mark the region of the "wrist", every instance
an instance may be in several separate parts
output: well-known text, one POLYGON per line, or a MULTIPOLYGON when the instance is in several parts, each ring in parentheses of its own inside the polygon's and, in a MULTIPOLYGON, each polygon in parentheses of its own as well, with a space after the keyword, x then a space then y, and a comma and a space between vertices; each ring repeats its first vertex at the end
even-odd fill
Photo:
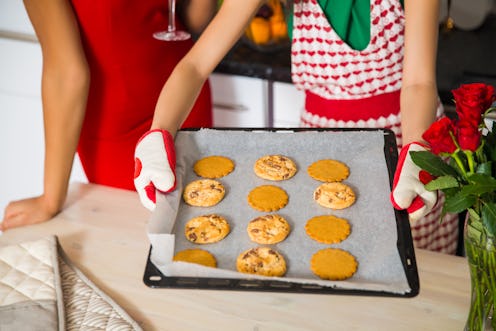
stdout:
POLYGON ((61 190, 48 190, 46 189, 44 193, 40 197, 44 209, 48 214, 54 215, 61 211, 64 205, 66 199, 67 193, 67 189, 61 190))

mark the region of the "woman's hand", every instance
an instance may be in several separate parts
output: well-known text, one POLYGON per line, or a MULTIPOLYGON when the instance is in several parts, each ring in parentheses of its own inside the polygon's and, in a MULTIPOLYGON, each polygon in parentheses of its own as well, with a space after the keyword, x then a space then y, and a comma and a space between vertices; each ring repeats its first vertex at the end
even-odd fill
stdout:
POLYGON ((152 130, 145 133, 140 139, 137 144, 135 152, 135 167, 134 182, 141 201, 144 206, 150 210, 155 209, 156 197, 156 191, 167 193, 175 189, 176 184, 175 172, 176 162, 174 139, 168 131, 164 130, 152 130))
POLYGON ((61 210, 61 207, 52 207, 48 202, 45 196, 41 194, 41 196, 10 202, 5 209, 2 223, 0 223, 0 230, 3 231, 17 227, 40 223, 50 220, 53 217, 61 210))

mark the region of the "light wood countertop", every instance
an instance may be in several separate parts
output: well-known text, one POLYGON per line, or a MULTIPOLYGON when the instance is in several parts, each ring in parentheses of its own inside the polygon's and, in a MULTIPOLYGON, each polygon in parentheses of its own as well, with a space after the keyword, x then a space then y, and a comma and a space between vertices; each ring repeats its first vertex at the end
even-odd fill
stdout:
POLYGON ((420 294, 413 298, 393 298, 389 297, 319 294, 177 289, 149 289, 142 280, 150 244, 146 235, 146 223, 149 217, 149 211, 142 207, 135 192, 115 189, 97 185, 73 183, 71 187, 66 207, 59 215, 49 222, 8 231, 0 236, 0 246, 36 239, 49 235, 56 235, 62 247, 72 261, 98 286, 111 297, 123 308, 146 330, 238 330, 242 331, 337 330, 462 330, 468 313, 470 297, 470 281, 468 268, 465 258, 420 250, 416 250, 416 255, 420 281, 420 294))

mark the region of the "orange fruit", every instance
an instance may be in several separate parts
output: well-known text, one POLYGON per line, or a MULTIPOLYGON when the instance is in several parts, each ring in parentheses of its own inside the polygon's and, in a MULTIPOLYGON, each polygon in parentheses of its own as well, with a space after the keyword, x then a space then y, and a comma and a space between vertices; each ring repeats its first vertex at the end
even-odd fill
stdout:
POLYGON ((261 17, 254 17, 246 30, 246 36, 255 43, 260 45, 268 43, 271 39, 271 32, 270 25, 268 21, 261 17))
POLYGON ((288 37, 286 22, 283 20, 271 20, 270 23, 270 27, 272 38, 277 41, 287 39, 288 37))

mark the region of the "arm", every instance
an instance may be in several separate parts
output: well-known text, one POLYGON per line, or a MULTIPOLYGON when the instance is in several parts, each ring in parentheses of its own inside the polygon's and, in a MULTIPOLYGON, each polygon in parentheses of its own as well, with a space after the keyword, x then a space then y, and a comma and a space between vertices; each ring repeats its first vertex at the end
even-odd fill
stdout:
POLYGON ((225 0, 217 14, 201 35, 192 48, 178 64, 165 84, 157 102, 152 125, 152 129, 164 129, 174 135, 188 115, 194 103, 203 84, 218 64, 240 37, 245 27, 260 5, 262 0, 245 0, 241 1, 231 0, 225 0))
POLYGON ((422 135, 435 119, 438 102, 436 79, 436 57, 437 49, 439 1, 427 0, 405 0, 405 49, 403 67, 403 79, 400 102, 402 123, 403 148, 400 153, 393 183, 393 189, 391 193, 391 201, 396 209, 407 210, 411 222, 418 220, 431 211, 437 200, 437 193, 426 190, 424 185, 429 179, 422 175, 421 169, 413 163, 409 152, 425 150, 425 147, 415 142, 423 142, 422 135))
POLYGON ((403 74, 400 105, 401 107, 403 145, 416 141, 422 141, 421 135, 435 119, 436 110, 438 102, 438 94, 436 80, 436 61, 438 34, 438 25, 439 1, 435 0, 405 0, 405 47, 403 67, 403 74))
POLYGON ((182 19, 189 31, 190 31, 196 34, 200 34, 211 20, 215 14, 217 6, 217 0, 182 0, 181 5, 182 19))
POLYGON ((14 227, 46 221, 60 211, 65 201, 71 169, 85 112, 85 108, 89 85, 89 72, 80 39, 76 20, 70 4, 67 0, 25 0, 25 6, 36 33, 41 46, 43 58, 42 85, 42 100, 44 120, 45 146, 44 175, 44 191, 41 196, 12 202, 6 208, 2 225, 3 230, 14 227))
POLYGON ((197 97, 204 83, 217 65, 240 37, 249 21, 256 12, 263 0, 225 0, 217 14, 190 50, 176 66, 163 87, 157 102, 150 131, 144 134, 138 142, 135 151, 135 165, 134 182, 141 201, 144 206, 152 211, 155 207, 156 197, 156 190, 166 193, 175 188, 175 154, 173 137, 190 112, 197 97))

